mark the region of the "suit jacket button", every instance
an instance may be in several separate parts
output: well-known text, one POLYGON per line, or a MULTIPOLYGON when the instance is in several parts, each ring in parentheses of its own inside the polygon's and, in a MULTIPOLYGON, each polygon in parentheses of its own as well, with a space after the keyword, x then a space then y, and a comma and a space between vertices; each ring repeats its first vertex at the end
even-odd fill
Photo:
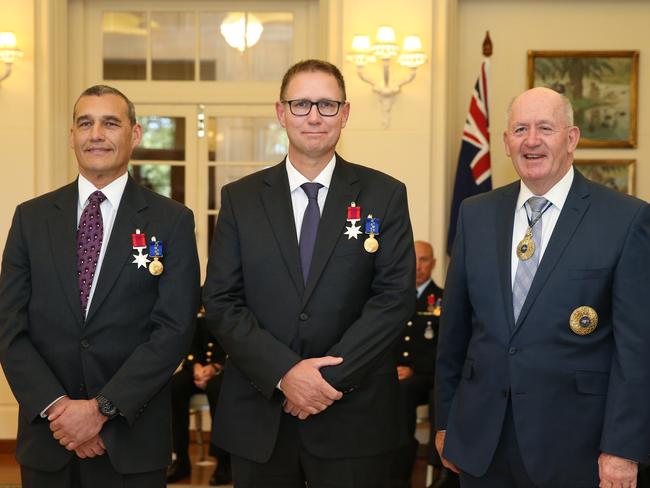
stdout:
POLYGON ((308 314, 303 312, 299 315, 299 319, 302 321, 307 321, 309 319, 309 315, 308 314))
POLYGON ((86 339, 82 339, 80 342, 80 344, 83 349, 87 349, 90 345, 89 341, 86 339))
POLYGON ((510 347, 508 351, 510 355, 512 355, 516 354, 517 350, 517 348, 515 347, 510 347))

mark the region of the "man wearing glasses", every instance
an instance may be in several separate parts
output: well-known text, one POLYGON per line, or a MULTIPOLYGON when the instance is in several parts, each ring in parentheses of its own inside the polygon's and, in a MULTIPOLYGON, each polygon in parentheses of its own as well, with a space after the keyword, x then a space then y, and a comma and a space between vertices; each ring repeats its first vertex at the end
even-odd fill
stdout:
POLYGON ((233 476, 237 488, 259 487, 270 488, 367 487, 385 487, 390 454, 398 439, 398 384, 390 348, 413 310, 414 255, 405 186, 387 175, 343 160, 334 150, 351 111, 341 73, 333 64, 318 60, 307 60, 294 65, 284 76, 276 109, 278 120, 287 132, 289 147, 287 158, 277 165, 223 187, 222 204, 211 249, 204 295, 207 323, 228 354, 213 432, 218 445, 232 453, 233 476))
POLYGON ((581 132, 573 123, 573 111, 567 98, 549 89, 537 87, 516 97, 509 108, 504 143, 521 181, 462 202, 457 233, 447 277, 436 364, 436 442, 446 467, 459 471, 462 488, 574 488, 578 487, 629 488, 635 487, 638 463, 647 463, 650 450, 650 299, 650 205, 587 180, 571 165, 581 132))

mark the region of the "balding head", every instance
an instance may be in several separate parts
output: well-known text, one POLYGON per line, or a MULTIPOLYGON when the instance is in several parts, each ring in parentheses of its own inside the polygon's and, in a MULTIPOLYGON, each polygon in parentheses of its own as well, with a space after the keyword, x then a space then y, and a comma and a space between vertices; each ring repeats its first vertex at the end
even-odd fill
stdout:
POLYGON ((416 257, 416 286, 419 286, 426 282, 430 278, 436 262, 432 246, 430 243, 423 241, 415 241, 414 245, 416 257))

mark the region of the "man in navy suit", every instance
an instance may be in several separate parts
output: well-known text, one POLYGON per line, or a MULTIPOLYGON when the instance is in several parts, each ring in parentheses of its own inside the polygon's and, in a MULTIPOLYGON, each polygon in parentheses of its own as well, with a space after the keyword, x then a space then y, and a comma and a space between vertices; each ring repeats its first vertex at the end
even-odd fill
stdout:
POLYGON ((413 308, 414 256, 405 185, 380 172, 344 161, 334 150, 349 113, 343 78, 337 67, 318 59, 297 63, 285 74, 276 108, 278 119, 287 132, 290 147, 285 161, 224 187, 204 288, 207 325, 228 353, 213 431, 217 445, 232 453, 233 477, 237 488, 304 488, 306 481, 310 487, 381 487, 387 482, 390 455, 398 439, 398 382, 391 348, 413 308))
POLYGON ((634 486, 638 462, 647 462, 650 451, 650 257, 650 205, 587 180, 571 165, 579 135, 568 99, 547 88, 533 88, 512 101, 504 134, 505 147, 521 180, 462 203, 456 239, 446 285, 436 372, 436 443, 447 467, 460 471, 462 487, 621 488, 634 486))
POLYGON ((171 458, 170 406, 169 380, 190 343, 199 297, 199 269, 192 212, 184 206, 141 187, 126 172, 132 151, 141 139, 141 128, 136 120, 134 107, 125 95, 110 86, 98 85, 85 90, 75 104, 70 139, 80 169, 77 180, 59 189, 18 205, 4 251, 0 281, 0 357, 6 377, 19 405, 17 456, 24 488, 164 488, 165 470, 171 458))

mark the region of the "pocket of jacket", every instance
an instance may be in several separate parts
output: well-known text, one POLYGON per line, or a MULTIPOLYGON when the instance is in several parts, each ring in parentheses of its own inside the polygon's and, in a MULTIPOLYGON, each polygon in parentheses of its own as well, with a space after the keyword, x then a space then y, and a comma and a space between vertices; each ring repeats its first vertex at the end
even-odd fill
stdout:
POLYGON ((610 268, 595 268, 591 269, 568 269, 568 278, 572 280, 595 279, 608 277, 610 273, 610 268))
POLYGON ((581 371, 576 371, 576 387, 578 392, 581 393, 591 395, 606 395, 608 390, 609 378, 609 374, 605 372, 581 371))

